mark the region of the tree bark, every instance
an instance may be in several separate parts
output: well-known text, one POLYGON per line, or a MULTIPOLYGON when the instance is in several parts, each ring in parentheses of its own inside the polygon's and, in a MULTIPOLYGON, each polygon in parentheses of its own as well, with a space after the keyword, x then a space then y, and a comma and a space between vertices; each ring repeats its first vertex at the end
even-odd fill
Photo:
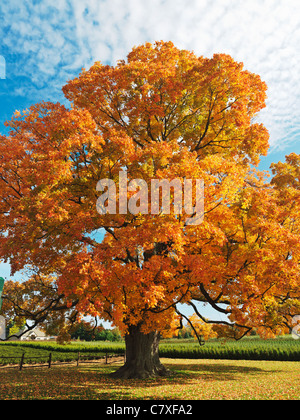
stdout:
POLYGON ((126 351, 126 360, 124 365, 110 376, 116 378, 131 379, 129 378, 143 379, 151 377, 163 376, 167 376, 171 373, 161 364, 159 357, 159 350, 158 352, 160 334, 156 331, 144 335, 140 330, 140 326, 130 326, 128 332, 125 337, 126 351))

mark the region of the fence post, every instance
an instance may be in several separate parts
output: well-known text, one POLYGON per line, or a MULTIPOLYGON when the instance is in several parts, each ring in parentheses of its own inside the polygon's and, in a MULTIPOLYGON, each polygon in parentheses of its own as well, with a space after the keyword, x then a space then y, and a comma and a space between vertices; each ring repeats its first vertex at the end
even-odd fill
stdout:
POLYGON ((109 363, 108 362, 108 353, 106 353, 106 359, 105 364, 109 363))
POLYGON ((51 368, 52 355, 51 351, 49 354, 48 367, 49 368, 51 368))
POLYGON ((79 366, 80 354, 80 352, 78 352, 77 364, 77 368, 79 366))
POLYGON ((25 355, 25 353, 23 353, 21 357, 19 369, 21 371, 23 366, 25 355))

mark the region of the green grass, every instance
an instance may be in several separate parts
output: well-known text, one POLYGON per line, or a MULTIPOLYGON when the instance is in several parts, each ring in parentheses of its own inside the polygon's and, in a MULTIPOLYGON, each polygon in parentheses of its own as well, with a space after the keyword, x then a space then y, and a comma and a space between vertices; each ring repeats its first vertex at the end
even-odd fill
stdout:
MULTIPOLYGON (((60 348, 56 346, 39 346, 36 342, 34 348, 30 343, 22 344, 17 343, 13 345, 10 343, 0 343, 0 365, 13 364, 19 364, 22 354, 25 353, 25 363, 47 363, 49 359, 49 353, 52 352, 52 361, 73 361, 78 359, 78 351, 69 347, 68 349, 64 347, 60 348), (5 357, 9 357, 11 359, 6 359, 5 357)), ((97 352, 84 352, 80 356, 81 359, 92 359, 105 357, 105 352, 97 350, 97 352)))
POLYGON ((300 340, 295 340, 290 336, 279 337, 279 338, 266 340, 256 337, 248 337, 238 341, 209 340, 205 345, 200 347, 197 342, 174 342, 174 340, 166 340, 161 343, 160 348, 160 352, 161 356, 172 358, 207 359, 220 359, 243 360, 268 360, 291 361, 300 361, 300 340))

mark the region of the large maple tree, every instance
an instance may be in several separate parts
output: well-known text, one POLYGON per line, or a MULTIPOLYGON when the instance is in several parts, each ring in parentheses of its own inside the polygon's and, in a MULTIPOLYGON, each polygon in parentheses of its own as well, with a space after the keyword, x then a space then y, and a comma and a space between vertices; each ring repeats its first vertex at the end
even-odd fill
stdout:
MULTIPOLYGON (((13 273, 29 266, 39 274, 33 281, 34 287, 27 304, 21 296, 14 309, 27 305, 23 316, 34 315, 34 308, 38 308, 35 320, 44 321, 51 310, 73 311, 71 315, 88 314, 112 321, 126 336, 126 364, 114 374, 120 377, 144 377, 168 373, 158 358, 159 334, 181 317, 177 303, 188 303, 203 322, 214 322, 204 318, 195 302, 204 302, 228 317, 223 323, 237 339, 255 327, 261 332, 287 328, 297 310, 299 290, 299 241, 298 218, 299 202, 298 187, 287 193, 282 167, 274 168, 274 183, 270 185, 254 167, 268 150, 268 132, 262 124, 255 122, 255 116, 265 106, 266 86, 259 76, 245 70, 228 55, 217 54, 210 58, 197 57, 193 52, 178 49, 171 42, 139 45, 113 67, 97 62, 63 87, 63 92, 72 105, 69 109, 60 104, 40 103, 21 113, 17 112, 9 123, 10 133, 0 139, 0 258, 11 263, 13 273), (122 212, 99 214, 96 204, 101 194, 97 190, 98 180, 111 179, 118 185, 121 175, 125 170, 128 180, 141 179, 151 186, 151 180, 203 180, 205 187, 205 204, 203 222, 191 226, 186 222, 191 215, 184 209, 178 214, 171 205, 170 212, 164 212, 160 201, 158 214, 150 214, 151 195, 149 190, 149 211, 141 211, 141 204, 136 200, 134 213, 124 207, 124 199, 117 188, 117 210, 122 199, 122 212), (285 206, 286 194, 294 194, 293 219, 286 213, 285 206), (38 285, 44 290, 51 290, 49 300, 37 299, 42 293, 38 285)), ((132 198, 133 192, 128 188, 126 200, 132 198)), ((290 169, 290 177, 295 177, 295 170, 290 169)))

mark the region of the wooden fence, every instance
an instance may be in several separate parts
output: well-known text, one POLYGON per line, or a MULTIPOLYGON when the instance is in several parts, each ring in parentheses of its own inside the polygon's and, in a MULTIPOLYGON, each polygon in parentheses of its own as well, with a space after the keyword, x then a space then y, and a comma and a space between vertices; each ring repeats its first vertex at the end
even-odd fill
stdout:
MULTIPOLYGON (((87 359, 78 352, 76 359, 69 361, 55 361, 56 364, 65 364, 76 363, 78 368, 79 363, 91 363, 95 362, 99 360, 104 360, 104 363, 107 364, 112 363, 109 359, 116 358, 121 358, 125 361, 125 354, 110 354, 106 353, 105 356, 97 357, 92 358, 94 359, 87 359)), ((30 366, 25 366, 25 352, 20 357, 12 356, 0 356, 0 360, 4 359, 8 359, 13 360, 20 359, 20 361, 17 365, 20 371, 26 367, 41 367, 48 366, 48 368, 51 368, 53 362, 52 357, 52 352, 50 352, 48 358, 46 362, 42 362, 35 364, 30 364, 30 366)), ((33 359, 41 359, 41 356, 29 356, 30 361, 33 359)), ((10 365, 4 365, 0 367, 7 367, 10 365)))

